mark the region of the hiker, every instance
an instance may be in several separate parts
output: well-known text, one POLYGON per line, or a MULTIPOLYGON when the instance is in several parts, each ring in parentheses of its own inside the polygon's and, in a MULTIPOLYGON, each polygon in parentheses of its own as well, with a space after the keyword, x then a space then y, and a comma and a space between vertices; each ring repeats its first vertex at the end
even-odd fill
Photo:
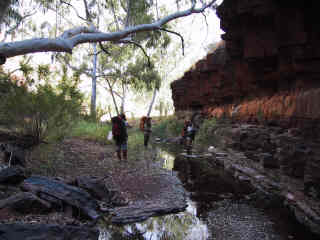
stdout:
POLYGON ((151 129, 151 122, 152 118, 150 117, 143 116, 140 121, 140 130, 144 132, 144 146, 147 147, 148 145, 148 144, 152 130, 151 129))
POLYGON ((122 158, 123 157, 124 160, 127 160, 127 139, 128 141, 127 127, 130 127, 126 120, 126 116, 123 113, 118 116, 112 118, 112 131, 113 139, 115 140, 117 156, 120 161, 122 158))
POLYGON ((182 132, 182 139, 181 144, 185 144, 187 149, 188 154, 191 154, 192 144, 194 140, 195 136, 195 132, 196 130, 194 125, 193 124, 190 120, 186 120, 184 124, 184 126, 182 132))
POLYGON ((182 136, 184 142, 188 137, 193 141, 195 136, 195 128, 193 124, 190 120, 186 120, 184 124, 184 125, 182 132, 182 136))

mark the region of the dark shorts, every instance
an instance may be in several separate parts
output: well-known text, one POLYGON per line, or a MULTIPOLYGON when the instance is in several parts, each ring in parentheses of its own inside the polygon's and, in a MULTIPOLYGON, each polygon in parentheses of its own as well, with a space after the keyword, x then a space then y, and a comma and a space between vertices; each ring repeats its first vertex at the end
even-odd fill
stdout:
POLYGON ((122 150, 127 150, 127 139, 123 140, 119 141, 121 140, 115 141, 116 145, 116 149, 117 151, 122 150))

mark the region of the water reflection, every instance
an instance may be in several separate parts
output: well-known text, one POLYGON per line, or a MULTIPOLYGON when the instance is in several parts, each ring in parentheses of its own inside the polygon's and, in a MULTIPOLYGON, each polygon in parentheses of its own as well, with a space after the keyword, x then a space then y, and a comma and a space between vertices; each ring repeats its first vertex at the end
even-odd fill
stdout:
POLYGON ((196 203, 188 200, 188 206, 186 211, 177 214, 173 214, 157 217, 152 217, 145 221, 140 223, 130 224, 123 226, 106 226, 102 227, 100 235, 99 240, 120 239, 130 239, 153 240, 173 239, 178 240, 191 240, 195 239, 204 240, 208 239, 209 234, 208 229, 206 224, 197 217, 197 212, 196 203))
MULTIPOLYGON (((130 239, 153 240, 173 239, 178 240, 191 240, 195 239, 204 240, 208 239, 209 235, 208 227, 197 215, 197 204, 189 199, 188 200, 188 206, 184 212, 162 216, 149 218, 149 219, 143 222, 121 226, 102 226, 99 240, 120 239, 130 239)), ((156 155, 155 160, 155 164, 159 165, 163 168, 169 170, 173 170, 174 166, 175 156, 159 148, 154 149, 156 155)))
POLYGON ((160 163, 161 167, 168 170, 173 170, 174 166, 174 164, 175 156, 159 148, 157 148, 155 149, 158 155, 158 157, 156 158, 160 163))
POLYGON ((209 239, 222 240, 257 239, 261 240, 274 239, 278 240, 293 239, 317 239, 310 236, 306 231, 300 231, 299 226, 292 222, 292 217, 287 217, 281 211, 281 217, 275 213, 280 212, 277 208, 271 208, 271 213, 262 207, 255 208, 254 199, 250 200, 252 196, 247 195, 255 190, 246 182, 237 182, 230 173, 226 172, 223 166, 218 166, 212 165, 212 161, 194 157, 184 158, 173 156, 177 153, 171 154, 163 149, 157 148, 154 152, 155 156, 152 163, 165 169, 172 171, 176 171, 186 190, 190 193, 190 197, 187 208, 184 212, 157 217, 153 217, 143 222, 121 226, 117 226, 108 224, 101 226, 101 232, 99 240, 104 240, 115 239, 120 240, 124 239, 151 240, 205 240, 209 239), (298 236, 306 236, 301 238, 298 236))

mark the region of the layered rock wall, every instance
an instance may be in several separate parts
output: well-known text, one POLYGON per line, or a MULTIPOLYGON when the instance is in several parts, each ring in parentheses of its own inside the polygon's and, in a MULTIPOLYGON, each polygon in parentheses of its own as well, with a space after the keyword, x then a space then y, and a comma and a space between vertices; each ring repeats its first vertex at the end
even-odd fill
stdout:
POLYGON ((307 126, 313 128, 320 120, 320 109, 319 105, 320 95, 320 47, 319 43, 320 31, 317 11, 320 7, 320 1, 310 1, 242 0, 224 0, 217 12, 221 20, 221 27, 226 33, 222 36, 224 40, 215 52, 208 54, 206 58, 200 61, 180 79, 171 84, 175 109, 177 112, 188 110, 200 110, 208 115, 219 116, 225 115, 229 116, 236 115, 238 120, 245 121, 249 120, 275 122, 289 126, 307 126))
MULTIPOLYGON (((261 127, 270 126, 264 131, 255 132, 250 139, 249 129, 244 133, 239 130, 238 146, 232 144, 232 148, 244 153, 248 159, 262 162, 265 168, 273 167, 281 169, 281 176, 288 176, 301 184, 305 194, 305 198, 311 197, 319 204, 320 196, 320 179, 319 175, 320 163, 320 63, 320 28, 318 12, 320 8, 320 1, 316 0, 305 1, 283 0, 224 0, 217 10, 218 15, 221 20, 221 28, 226 32, 222 35, 223 40, 215 51, 207 55, 205 59, 201 60, 180 79, 171 83, 172 93, 176 113, 180 116, 186 111, 192 111, 201 112, 207 116, 224 117, 232 119, 231 132, 236 133, 235 123, 258 123, 261 127), (285 136, 275 137, 280 135, 269 130, 275 127, 285 136), (293 132, 297 132, 296 136, 291 136, 293 132)), ((219 134, 222 130, 221 125, 217 131, 217 138, 224 140, 223 134, 219 134)), ((240 126, 258 126, 255 124, 240 124, 240 126)), ((235 135, 231 135, 230 140, 238 139, 235 135)))

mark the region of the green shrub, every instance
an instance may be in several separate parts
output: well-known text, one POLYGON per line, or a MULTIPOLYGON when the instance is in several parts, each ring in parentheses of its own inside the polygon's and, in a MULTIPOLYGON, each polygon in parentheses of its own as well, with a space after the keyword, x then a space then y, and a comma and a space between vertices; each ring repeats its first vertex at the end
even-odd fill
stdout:
POLYGON ((82 102, 82 96, 77 89, 64 83, 55 88, 48 84, 33 86, 35 89, 31 90, 26 87, 17 85, 7 78, 2 76, 0 85, 2 93, 0 96, 0 122, 8 128, 19 134, 32 135, 35 141, 40 142, 43 140, 58 140, 63 138, 68 133, 74 122, 80 114, 82 102))
POLYGON ((98 141, 110 143, 112 142, 107 140, 107 136, 109 132, 111 129, 111 125, 109 124, 99 123, 90 121, 80 120, 74 126, 70 135, 74 137, 81 137, 98 141))
POLYGON ((183 121, 178 119, 174 116, 171 116, 166 119, 162 120, 152 128, 153 130, 153 135, 156 136, 163 138, 180 136, 184 125, 184 123, 183 121))
POLYGON ((210 119, 205 119, 200 127, 200 128, 197 133, 195 139, 196 142, 200 144, 207 144, 211 141, 212 141, 214 137, 213 132, 215 129, 217 124, 217 120, 216 118, 212 118, 210 119))

